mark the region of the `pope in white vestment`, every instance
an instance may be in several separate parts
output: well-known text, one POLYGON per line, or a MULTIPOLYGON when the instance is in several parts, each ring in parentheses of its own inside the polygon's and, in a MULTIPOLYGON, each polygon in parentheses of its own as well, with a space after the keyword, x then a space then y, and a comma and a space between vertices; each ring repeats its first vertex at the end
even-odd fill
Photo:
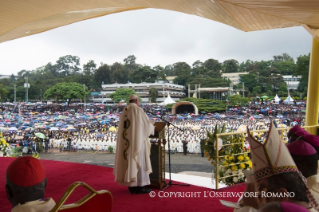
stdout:
MULTIPOLYGON (((149 136, 154 133, 154 128, 145 112, 137 104, 133 103, 129 103, 124 109, 121 115, 119 125, 117 140, 115 160, 114 169, 115 181, 122 185, 130 187, 139 187, 151 184, 150 183, 149 174, 152 173, 152 170, 150 158, 150 146, 149 136)), ((139 98, 135 95, 130 95, 134 98, 139 98)))

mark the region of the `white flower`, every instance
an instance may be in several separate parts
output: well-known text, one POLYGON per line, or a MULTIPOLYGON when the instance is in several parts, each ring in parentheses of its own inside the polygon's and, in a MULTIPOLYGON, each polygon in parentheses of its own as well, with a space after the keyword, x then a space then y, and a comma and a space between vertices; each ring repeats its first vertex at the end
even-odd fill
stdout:
POLYGON ((238 174, 242 174, 243 172, 242 168, 241 170, 240 168, 238 171, 238 174))
POLYGON ((232 175, 236 175, 237 173, 237 171, 232 171, 232 175))
POLYGON ((226 172, 226 174, 228 174, 232 173, 231 169, 228 169, 226 172))
POLYGON ((224 172, 225 170, 224 166, 223 168, 222 166, 220 169, 221 172, 224 172))
POLYGON ((233 182, 236 183, 238 182, 238 178, 237 177, 233 177, 233 182))

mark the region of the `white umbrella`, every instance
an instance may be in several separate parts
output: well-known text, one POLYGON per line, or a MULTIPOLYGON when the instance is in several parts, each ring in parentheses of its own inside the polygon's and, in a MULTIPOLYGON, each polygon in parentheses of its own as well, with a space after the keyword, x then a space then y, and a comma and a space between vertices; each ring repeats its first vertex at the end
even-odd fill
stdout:
POLYGON ((56 127, 52 127, 51 126, 50 131, 58 131, 60 129, 56 127))
POLYGON ((281 128, 286 128, 288 126, 284 124, 280 124, 276 127, 281 128))
POLYGON ((12 127, 8 128, 8 131, 17 131, 19 130, 15 127, 12 127))
POLYGON ((237 128, 237 132, 246 132, 247 129, 245 125, 240 125, 238 129, 237 128))

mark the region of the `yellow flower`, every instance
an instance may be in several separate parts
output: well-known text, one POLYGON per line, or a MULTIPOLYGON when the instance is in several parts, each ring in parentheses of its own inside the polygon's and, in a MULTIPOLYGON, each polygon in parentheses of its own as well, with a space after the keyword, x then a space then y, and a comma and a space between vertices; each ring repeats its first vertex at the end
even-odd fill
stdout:
POLYGON ((209 155, 208 161, 210 161, 212 159, 209 155))
POLYGON ((205 156, 208 156, 208 152, 206 150, 205 152, 205 156))
POLYGON ((229 162, 225 161, 221 164, 226 165, 228 165, 228 163, 229 162))
POLYGON ((253 162, 249 161, 245 163, 248 164, 249 168, 252 168, 252 163, 253 162))
POLYGON ((211 165, 214 165, 214 162, 211 162, 211 165))
POLYGON ((225 158, 225 160, 228 160, 229 156, 226 155, 225 158))
POLYGON ((244 157, 241 155, 236 158, 240 161, 244 160, 244 157))
POLYGON ((245 158, 246 161, 249 161, 250 159, 247 155, 245 158))
POLYGON ((233 159, 233 157, 231 156, 229 156, 228 160, 232 161, 233 159))
POLYGON ((238 168, 235 164, 234 166, 231 166, 232 171, 234 171, 238 170, 238 168))
POLYGON ((243 163, 242 163, 239 165, 241 169, 247 168, 246 167, 244 163, 243 163))

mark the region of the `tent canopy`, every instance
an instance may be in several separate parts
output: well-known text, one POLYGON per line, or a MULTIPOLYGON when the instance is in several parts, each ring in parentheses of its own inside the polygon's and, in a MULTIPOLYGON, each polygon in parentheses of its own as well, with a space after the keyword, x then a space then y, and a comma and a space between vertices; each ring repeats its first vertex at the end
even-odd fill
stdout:
POLYGON ((276 93, 275 99, 274 97, 275 102, 279 102, 280 100, 280 99, 276 93))
POLYGON ((294 101, 290 95, 283 101, 288 104, 293 104, 294 102, 294 101))
POLYGON ((273 1, 267 0, 263 1, 249 0, 184 0, 180 1, 174 0, 133 0, 129 1, 107 0, 103 1, 95 0, 88 1, 84 0, 61 0, 49 1, 31 0, 27 1, 23 0, 0 0, 0 42, 6 41, 35 34, 62 26, 81 21, 111 14, 125 11, 150 8, 159 9, 170 10, 198 16, 220 22, 243 31, 251 31, 290 27, 302 25, 311 33, 319 37, 319 1, 313 0, 279 0, 273 1))
POLYGON ((162 104, 164 105, 177 103, 170 97, 169 93, 168 92, 168 97, 166 98, 162 104))

